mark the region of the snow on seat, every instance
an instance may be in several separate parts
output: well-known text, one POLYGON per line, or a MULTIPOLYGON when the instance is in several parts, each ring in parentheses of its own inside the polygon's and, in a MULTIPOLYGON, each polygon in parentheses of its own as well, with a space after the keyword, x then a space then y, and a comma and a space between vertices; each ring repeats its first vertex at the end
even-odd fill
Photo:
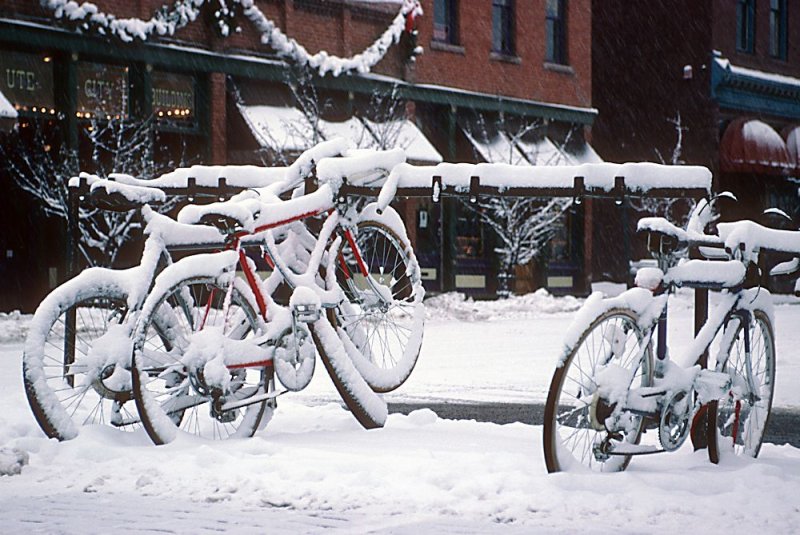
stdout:
POLYGON ((669 269, 664 277, 664 281, 681 287, 719 289, 740 287, 744 282, 746 273, 745 264, 738 260, 717 261, 701 260, 689 260, 669 269))
POLYGON ((689 242, 689 235, 685 230, 678 227, 666 219, 661 217, 645 217, 638 220, 637 231, 644 232, 652 232, 670 236, 681 242, 689 242))
POLYGON ((180 210, 177 219, 179 223, 194 225, 201 224, 214 226, 221 229, 253 231, 255 227, 255 222, 262 209, 263 204, 255 192, 248 191, 234 197, 230 201, 217 202, 205 205, 189 205, 180 210))

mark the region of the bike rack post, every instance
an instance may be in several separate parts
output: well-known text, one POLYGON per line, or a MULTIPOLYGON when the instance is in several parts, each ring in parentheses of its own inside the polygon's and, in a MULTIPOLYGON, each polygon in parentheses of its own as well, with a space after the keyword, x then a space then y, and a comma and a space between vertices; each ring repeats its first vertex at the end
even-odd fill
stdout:
MULTIPOLYGON (((694 333, 696 337, 708 318, 709 298, 709 292, 707 288, 695 288, 694 319, 694 333)), ((692 444, 695 450, 708 448, 706 433, 697 434, 691 433, 692 444)), ((708 351, 706 350, 700 357, 698 361, 702 368, 707 368, 708 364, 708 351)), ((710 411, 706 416, 706 426, 712 425, 716 426, 716 412, 712 421, 710 411)), ((702 258, 697 248, 692 248, 690 255, 690 259, 698 259, 702 258)), ((719 460, 718 458, 710 458, 712 463, 718 464, 719 460)))
MULTIPOLYGON (((89 188, 85 177, 79 177, 78 187, 68 187, 67 241, 67 267, 66 278, 70 279, 77 273, 78 263, 77 259, 80 240, 80 228, 79 224, 80 210, 80 203, 84 200, 89 188)), ((75 356, 76 321, 76 312, 74 307, 66 311, 65 326, 63 372, 69 385, 74 388, 74 376, 69 373, 69 367, 74 362, 75 356)))

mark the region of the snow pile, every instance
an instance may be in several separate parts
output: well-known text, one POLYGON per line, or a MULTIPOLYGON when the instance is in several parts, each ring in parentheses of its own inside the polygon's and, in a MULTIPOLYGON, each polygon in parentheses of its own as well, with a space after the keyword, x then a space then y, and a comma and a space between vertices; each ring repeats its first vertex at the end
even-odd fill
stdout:
POLYGON ((16 475, 20 474, 23 466, 29 463, 29 455, 25 452, 16 448, 4 448, 0 447, 0 476, 7 475, 16 475))
POLYGON ((795 448, 766 445, 759 459, 728 459, 718 466, 709 465, 706 454, 685 448, 676 453, 636 458, 628 472, 608 475, 546 474, 541 451, 541 428, 520 424, 503 425, 438 419, 430 410, 390 417, 384 429, 365 432, 336 404, 305 408, 288 403, 280 406, 271 426, 251 439, 200 445, 183 439, 160 449, 146 444, 144 433, 122 434, 95 427, 72 442, 59 443, 32 436, 13 440, 30 448, 30 463, 19 476, 2 480, 0 503, 7 532, 29 532, 33 523, 40 532, 104 533, 116 526, 134 526, 141 532, 342 533, 644 533, 654 531, 677 532, 689 525, 698 533, 748 533, 752 532, 795 533, 799 511, 791 498, 800 484, 800 452, 795 448))
POLYGON ((18 311, 14 311, 8 313, 0 312, 0 343, 20 342, 24 341, 28 333, 30 321, 33 315, 28 314, 22 314, 18 311))
POLYGON ((576 311, 583 305, 583 299, 571 296, 555 297, 545 289, 540 289, 535 292, 519 296, 512 296, 507 299, 492 301, 476 301, 460 292, 451 292, 432 297, 425 301, 427 320, 456 320, 472 322, 511 319, 525 319, 536 318, 547 315, 563 314, 576 311))

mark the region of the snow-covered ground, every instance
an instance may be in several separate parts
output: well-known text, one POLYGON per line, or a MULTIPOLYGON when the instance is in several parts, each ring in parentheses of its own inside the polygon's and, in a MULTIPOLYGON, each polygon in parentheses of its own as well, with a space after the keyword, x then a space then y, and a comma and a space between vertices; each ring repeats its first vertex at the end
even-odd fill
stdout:
MULTIPOLYGON (((728 459, 717 467, 708 463, 705 452, 692 452, 688 445, 676 453, 636 458, 626 473, 606 475, 546 474, 541 449, 541 427, 442 420, 429 410, 391 416, 385 428, 366 432, 335 402, 336 394, 323 371, 304 392, 283 398, 271 425, 250 440, 198 444, 184 439, 165 447, 152 447, 144 433, 121 433, 105 428, 85 428, 77 439, 63 443, 44 439, 29 411, 21 383, 20 355, 28 317, 0 316, 0 450, 25 452, 30 460, 19 475, 0 476, 0 533, 267 533, 593 533, 637 533, 686 530, 701 533, 795 533, 800 522, 800 449, 766 444, 758 460, 728 459)), ((386 396, 390 400, 543 401, 562 336, 580 302, 571 298, 556 298, 540 293, 502 303, 471 303, 451 294, 432 299, 421 359, 413 375, 400 391, 386 396)), ((778 361, 775 406, 800 408, 800 306, 785 303, 776 308, 778 361)), ((671 329, 675 352, 688 342, 692 318, 688 295, 675 299, 671 329)))

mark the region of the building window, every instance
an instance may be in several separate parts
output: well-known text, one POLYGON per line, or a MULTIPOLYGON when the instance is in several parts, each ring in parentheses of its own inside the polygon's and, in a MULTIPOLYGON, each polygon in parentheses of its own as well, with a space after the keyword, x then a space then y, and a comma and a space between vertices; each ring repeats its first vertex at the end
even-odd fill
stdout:
POLYGON ((458 0, 434 0, 434 24, 433 39, 436 41, 451 44, 458 44, 458 21, 457 17, 458 7, 458 0))
POLYGON ((755 24, 755 0, 738 0, 737 7, 737 29, 736 46, 739 51, 750 53, 754 52, 755 24))
POLYGON ((783 60, 787 59, 787 0, 770 0, 770 55, 783 60))
POLYGON ((558 64, 567 64, 568 60, 566 50, 567 46, 566 39, 566 0, 547 0, 546 5, 546 61, 558 64))
POLYGON ((492 0, 492 20, 493 38, 492 43, 493 51, 501 54, 510 55, 515 55, 514 44, 514 0, 492 0))

